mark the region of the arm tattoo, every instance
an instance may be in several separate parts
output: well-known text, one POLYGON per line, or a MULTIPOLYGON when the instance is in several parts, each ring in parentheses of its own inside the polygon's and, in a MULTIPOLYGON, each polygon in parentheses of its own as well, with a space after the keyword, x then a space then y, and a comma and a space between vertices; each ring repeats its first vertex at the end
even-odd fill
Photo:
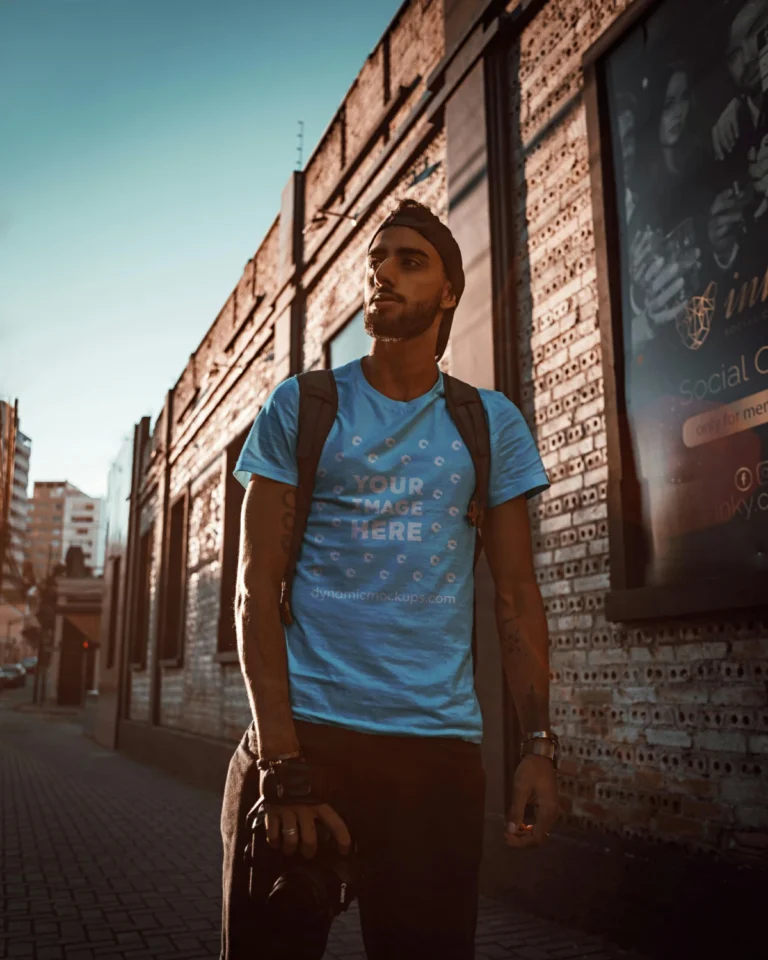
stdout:
POLYGON ((292 538, 295 520, 297 494, 292 490, 287 490, 283 496, 282 502, 284 510, 281 520, 281 525, 284 532, 281 534, 280 545, 284 554, 289 555, 292 542, 292 538))
POLYGON ((515 619, 511 619, 504 622, 502 626, 502 648, 506 654, 514 655, 519 653, 523 645, 524 639, 517 625, 515 619))

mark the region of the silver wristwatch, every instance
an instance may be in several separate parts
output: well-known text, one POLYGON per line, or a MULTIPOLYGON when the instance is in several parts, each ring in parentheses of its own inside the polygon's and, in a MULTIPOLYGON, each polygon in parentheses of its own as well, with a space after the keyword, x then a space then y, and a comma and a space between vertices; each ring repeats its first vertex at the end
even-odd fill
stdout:
POLYGON ((521 757, 531 754, 544 756, 552 761, 554 769, 558 769, 560 761, 560 744, 557 735, 551 730, 542 730, 525 733, 521 743, 521 757))

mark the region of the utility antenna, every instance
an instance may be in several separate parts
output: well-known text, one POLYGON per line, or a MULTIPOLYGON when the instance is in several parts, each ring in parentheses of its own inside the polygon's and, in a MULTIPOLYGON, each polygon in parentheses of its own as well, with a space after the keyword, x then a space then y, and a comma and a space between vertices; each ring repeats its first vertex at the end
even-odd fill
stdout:
POLYGON ((297 161, 297 165, 296 169, 300 171, 302 169, 303 157, 302 158, 303 150, 303 135, 304 121, 298 121, 299 125, 298 141, 299 141, 297 149, 298 154, 297 161))

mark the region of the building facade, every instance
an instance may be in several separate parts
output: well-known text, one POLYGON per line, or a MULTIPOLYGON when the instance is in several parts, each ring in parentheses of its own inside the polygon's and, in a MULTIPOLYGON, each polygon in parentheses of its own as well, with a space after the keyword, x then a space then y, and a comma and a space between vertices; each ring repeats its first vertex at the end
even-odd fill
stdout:
POLYGON ((3 559, 3 579, 6 585, 20 585, 24 562, 28 559, 27 549, 28 499, 27 498, 31 441, 20 429, 16 409, 6 401, 0 399, 0 479, 2 486, 0 493, 0 523, 5 539, 3 559))
POLYGON ((105 547, 102 508, 102 501, 83 494, 72 492, 65 498, 62 531, 62 552, 61 557, 65 559, 68 549, 72 546, 78 546, 82 548, 85 562, 91 569, 94 576, 101 576, 103 572, 105 547))
POLYGON ((85 562, 91 568, 93 575, 100 576, 103 571, 104 555, 104 533, 100 499, 89 497, 68 481, 37 481, 34 486, 29 523, 29 550, 36 577, 40 581, 59 563, 63 562, 70 546, 80 546, 83 550, 85 562))
POLYGON ((24 563, 29 559, 28 534, 29 513, 28 490, 32 440, 19 430, 16 437, 12 491, 10 507, 9 530, 10 536, 8 550, 13 570, 19 573, 23 570, 24 563))
MULTIPOLYGON (((675 897, 680 911, 701 912, 687 891, 725 889, 750 899, 741 871, 764 864, 768 847, 768 716, 764 686, 768 656, 763 527, 725 526, 739 511, 739 503, 707 524, 699 507, 724 494, 686 459, 706 431, 722 433, 692 371, 711 327, 710 361, 727 354, 714 329, 740 311, 749 337, 765 298, 754 263, 762 224, 757 217, 732 248, 720 221, 716 171, 698 170, 717 249, 702 266, 701 217, 683 211, 679 229, 645 224, 631 243, 624 239, 665 179, 644 152, 630 175, 640 131, 657 130, 671 144, 684 121, 651 117, 642 91, 655 91, 662 50, 642 46, 681 36, 676 18, 689 16, 685 0, 561 0, 497 3, 408 0, 402 7, 362 69, 303 171, 289 177, 278 216, 164 403, 151 435, 146 420, 137 426, 129 533, 118 745, 129 754, 180 769, 205 765, 211 776, 222 778, 233 746, 251 719, 236 656, 232 616, 242 491, 231 475, 235 460, 263 400, 281 380, 304 370, 339 365, 370 350, 361 329, 362 265, 371 231, 403 196, 422 200, 450 224, 462 250, 467 283, 441 369, 478 386, 502 391, 520 407, 532 430, 553 485, 530 505, 534 557, 550 629, 551 714, 565 749, 560 784, 564 816, 550 847, 521 875, 497 847, 518 751, 518 725, 501 672, 490 572, 483 557, 477 569, 479 662, 477 686, 483 712, 489 839, 484 883, 564 918, 592 923, 621 937, 633 923, 616 909, 639 898, 675 897), (669 398, 673 349, 682 350, 682 394, 669 398), (683 400, 685 444, 669 441, 683 400), (719 300, 706 271, 724 269, 719 300), (687 288, 681 274, 698 269, 687 288)), ((722 1, 710 47, 752 31, 764 3, 722 1)), ((714 460, 738 467, 741 455, 759 460, 764 427, 755 419, 714 460)), ((760 472, 750 468, 735 480, 760 505, 760 472)), ((730 110, 726 72, 705 106, 730 110)), ((678 68, 666 96, 684 102, 678 68)), ((645 920, 633 928, 638 940, 655 936, 645 920)), ((661 218, 684 193, 671 187, 661 218)))

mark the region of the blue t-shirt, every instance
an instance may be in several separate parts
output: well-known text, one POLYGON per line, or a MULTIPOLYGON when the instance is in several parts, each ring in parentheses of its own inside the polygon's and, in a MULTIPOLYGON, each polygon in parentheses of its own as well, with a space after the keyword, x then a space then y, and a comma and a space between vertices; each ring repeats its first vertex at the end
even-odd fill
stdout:
MULTIPOLYGON (((321 455, 313 500, 294 577, 291 600, 293 623, 285 628, 292 710, 296 719, 382 734, 455 737, 478 743, 482 740, 482 720, 474 686, 471 646, 473 611, 475 530, 464 517, 475 485, 474 465, 446 406, 442 372, 432 390, 406 403, 385 397, 368 382, 358 358, 333 370, 338 390, 338 413, 321 455)), ((529 429, 518 408, 501 392, 480 388, 492 438, 488 507, 524 494, 529 498, 549 488, 549 481, 529 429)), ((299 385, 295 375, 275 386, 258 415, 236 463, 235 476, 246 487, 253 473, 297 486, 296 450, 299 385)))

